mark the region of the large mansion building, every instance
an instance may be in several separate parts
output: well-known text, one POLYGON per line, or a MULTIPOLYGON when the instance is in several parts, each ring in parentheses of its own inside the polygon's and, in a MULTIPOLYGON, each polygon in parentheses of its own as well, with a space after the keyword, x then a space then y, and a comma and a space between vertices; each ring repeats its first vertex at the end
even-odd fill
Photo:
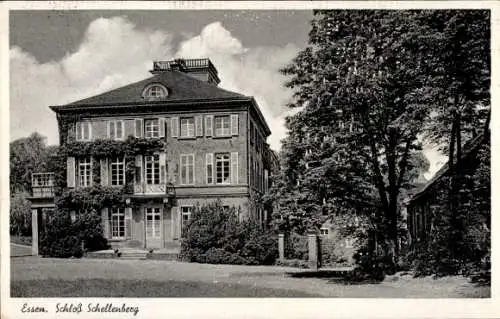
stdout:
MULTIPOLYGON (((161 249, 178 245, 185 223, 189 220, 194 207, 219 199, 225 207, 236 207, 240 219, 252 216, 264 224, 270 217, 270 209, 261 205, 257 199, 268 191, 271 172, 277 167, 277 157, 265 141, 271 132, 254 98, 224 90, 218 87, 220 81, 215 66, 207 59, 176 59, 178 60, 153 62, 152 76, 144 80, 69 104, 49 107, 56 113, 59 125, 60 146, 67 148, 73 144, 90 143, 103 140, 126 141, 133 137, 137 141, 160 141, 162 146, 158 149, 134 155, 131 171, 125 156, 117 156, 67 155, 66 188, 75 189, 97 186, 122 188, 132 185, 125 193, 125 205, 101 209, 104 235, 114 244, 129 244, 144 248, 161 249)), ((50 175, 34 174, 33 187, 33 199, 47 198, 54 183, 50 175)), ((48 207, 47 200, 39 207, 35 199, 33 209, 48 207)))

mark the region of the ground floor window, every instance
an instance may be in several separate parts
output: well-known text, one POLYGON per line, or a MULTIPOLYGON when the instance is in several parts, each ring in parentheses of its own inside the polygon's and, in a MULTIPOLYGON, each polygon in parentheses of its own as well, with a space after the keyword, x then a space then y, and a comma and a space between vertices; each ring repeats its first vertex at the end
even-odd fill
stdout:
POLYGON ((110 213, 111 211, 111 237, 114 239, 123 239, 125 236, 125 217, 124 208, 111 208, 110 213))
POLYGON ((161 213, 160 208, 154 207, 150 207, 146 208, 146 233, 147 237, 152 238, 160 238, 161 230, 161 213))
POLYGON ((181 222, 182 220, 181 227, 181 233, 184 234, 184 232, 191 217, 192 210, 192 206, 182 206, 181 209, 181 222))

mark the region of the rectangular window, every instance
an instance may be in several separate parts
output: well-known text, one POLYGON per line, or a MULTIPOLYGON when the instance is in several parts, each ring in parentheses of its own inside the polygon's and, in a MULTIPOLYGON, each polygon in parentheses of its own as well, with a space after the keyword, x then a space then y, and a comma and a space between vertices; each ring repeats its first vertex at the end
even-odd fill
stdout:
POLYGON ((82 187, 89 187, 91 186, 92 178, 92 162, 90 157, 86 157, 88 158, 82 158, 78 160, 78 174, 79 186, 82 187))
POLYGON ((123 239, 125 236, 125 217, 124 208, 112 208, 110 209, 111 213, 111 237, 114 239, 123 239))
POLYGON ((320 234, 323 235, 328 235, 329 231, 328 228, 321 228, 320 230, 320 234))
POLYGON ((144 134, 145 138, 158 138, 160 135, 160 128, 159 119, 145 119, 144 122, 144 134))
POLYGON ((124 137, 124 130, 123 125, 124 125, 122 120, 114 120, 108 122, 108 136, 110 139, 117 140, 122 140, 124 137))
POLYGON ((181 130, 180 135, 182 137, 194 137, 195 135, 195 125, 194 118, 181 118, 180 123, 181 130))
POLYGON ((91 123, 89 122, 77 122, 76 125, 76 139, 79 141, 87 141, 91 140, 91 123))
POLYGON ((160 183, 160 163, 159 156, 160 155, 157 154, 150 156, 145 156, 145 170, 146 184, 151 185, 161 184, 160 183))
POLYGON ((183 154, 181 155, 180 156, 180 168, 181 172, 180 177, 180 184, 183 185, 193 185, 194 183, 194 155, 192 154, 183 154))
POLYGON ((231 180, 230 175, 230 155, 227 153, 224 153, 220 154, 216 154, 216 184, 230 184, 231 180))
POLYGON ((217 116, 214 118, 215 122, 215 136, 230 136, 231 134, 231 127, 230 116, 217 116))
POLYGON ((146 234, 148 238, 160 238, 161 230, 161 217, 160 208, 154 207, 147 207, 146 210, 146 234))
POLYGON ((190 220, 192 211, 192 206, 182 206, 181 209, 181 222, 182 220, 181 229, 181 235, 184 235, 185 230, 190 220))
POLYGON ((113 158, 110 165, 111 171, 111 185, 115 186, 120 185, 124 185, 125 183, 125 163, 124 158, 116 157, 118 158, 113 158))

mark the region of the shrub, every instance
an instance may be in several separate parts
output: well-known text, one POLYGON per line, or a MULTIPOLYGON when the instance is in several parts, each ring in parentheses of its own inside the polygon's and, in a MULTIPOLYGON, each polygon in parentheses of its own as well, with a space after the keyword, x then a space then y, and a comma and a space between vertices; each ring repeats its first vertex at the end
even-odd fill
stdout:
POLYGON ((107 242, 103 235, 100 216, 94 211, 80 214, 75 222, 71 221, 69 212, 62 210, 55 210, 53 215, 51 216, 46 225, 46 229, 42 233, 40 239, 40 254, 44 256, 61 258, 78 257, 83 256, 84 251, 92 251, 110 248, 107 242), (82 250, 82 241, 84 245, 82 250))
POLYGON ((291 232, 286 238, 285 255, 287 259, 291 259, 308 260, 308 240, 307 236, 291 232))
POLYGON ((30 202, 22 196, 15 196, 11 198, 10 207, 10 235, 27 236, 32 236, 31 221, 31 215, 30 202))
POLYGON ((186 261, 203 263, 224 264, 242 264, 253 265, 264 264, 269 265, 274 263, 278 255, 276 235, 261 229, 255 221, 250 219, 242 222, 238 221, 236 208, 224 209, 220 201, 216 201, 207 205, 195 208, 190 221, 184 230, 180 258, 186 261))
POLYGON ((355 269, 349 274, 348 279, 351 281, 369 281, 373 280, 378 281, 383 281, 385 277, 386 273, 392 273, 394 272, 392 268, 394 267, 392 259, 382 248, 372 249, 366 244, 361 246, 354 255, 355 269))
POLYGON ((292 267, 297 268, 301 268, 305 269, 310 267, 309 266, 308 261, 295 259, 289 259, 285 260, 278 260, 276 263, 277 266, 292 267))

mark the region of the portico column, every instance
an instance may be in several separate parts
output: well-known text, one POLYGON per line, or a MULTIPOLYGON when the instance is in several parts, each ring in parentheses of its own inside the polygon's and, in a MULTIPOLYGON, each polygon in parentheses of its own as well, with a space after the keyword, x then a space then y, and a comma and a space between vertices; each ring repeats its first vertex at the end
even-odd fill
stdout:
POLYGON ((39 241, 38 220, 38 211, 37 209, 33 209, 31 210, 32 214, 32 255, 34 256, 38 256, 39 252, 39 241))

